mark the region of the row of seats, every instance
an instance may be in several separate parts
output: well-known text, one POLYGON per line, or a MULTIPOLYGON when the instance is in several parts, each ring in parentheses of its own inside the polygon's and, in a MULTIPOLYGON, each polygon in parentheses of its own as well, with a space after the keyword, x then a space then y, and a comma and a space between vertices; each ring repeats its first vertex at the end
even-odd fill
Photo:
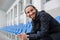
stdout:
POLYGON ((7 26, 0 29, 11 33, 17 34, 26 33, 27 33, 31 32, 32 26, 32 24, 33 23, 29 22, 25 24, 20 23, 22 24, 16 25, 11 26, 13 25, 9 26, 7 26))
MULTIPOLYGON (((32 22, 27 22, 26 24, 22 24, 22 23, 18 25, 15 24, 15 25, 8 26, 1 28, 2 30, 12 33, 16 34, 27 33, 31 32, 32 26, 32 22)), ((60 23, 60 16, 57 16, 55 19, 60 23)))

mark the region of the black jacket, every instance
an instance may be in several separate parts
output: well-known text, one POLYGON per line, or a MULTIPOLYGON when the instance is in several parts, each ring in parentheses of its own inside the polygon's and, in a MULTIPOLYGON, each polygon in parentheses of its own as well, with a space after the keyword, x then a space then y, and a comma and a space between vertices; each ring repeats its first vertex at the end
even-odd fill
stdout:
POLYGON ((32 20, 33 27, 31 33, 28 33, 29 37, 29 40, 42 40, 40 39, 45 40, 52 40, 53 38, 51 35, 55 33, 59 33, 60 31, 60 24, 50 15, 44 11, 39 11, 41 12, 37 12, 36 17, 36 19, 34 20, 32 20))

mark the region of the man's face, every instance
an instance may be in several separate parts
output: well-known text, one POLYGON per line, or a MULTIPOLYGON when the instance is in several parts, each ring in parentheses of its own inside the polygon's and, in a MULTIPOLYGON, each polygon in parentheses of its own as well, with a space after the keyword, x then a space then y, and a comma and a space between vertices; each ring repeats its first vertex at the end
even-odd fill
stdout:
POLYGON ((34 20, 35 19, 36 11, 32 6, 30 6, 26 8, 25 11, 27 16, 34 20))

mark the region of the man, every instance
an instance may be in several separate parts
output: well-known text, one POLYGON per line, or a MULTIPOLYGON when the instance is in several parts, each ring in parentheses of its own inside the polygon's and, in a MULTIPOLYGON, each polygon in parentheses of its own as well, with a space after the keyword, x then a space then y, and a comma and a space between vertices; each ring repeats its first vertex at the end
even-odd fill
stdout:
POLYGON ((29 40, 60 40, 60 25, 53 17, 43 10, 39 12, 38 11, 33 5, 30 5, 26 7, 25 10, 25 14, 32 19, 32 25, 33 27, 31 33, 23 34, 17 35, 24 40, 28 40, 26 39, 29 38, 29 40), (27 35, 28 35, 28 36, 27 37, 27 35))

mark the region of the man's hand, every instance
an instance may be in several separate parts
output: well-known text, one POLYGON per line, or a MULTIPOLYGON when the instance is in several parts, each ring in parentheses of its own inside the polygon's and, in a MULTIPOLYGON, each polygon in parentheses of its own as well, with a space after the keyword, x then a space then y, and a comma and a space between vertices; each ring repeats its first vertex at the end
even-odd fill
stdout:
POLYGON ((27 40, 27 36, 24 32, 23 34, 18 34, 18 37, 22 39, 23 40, 27 40))

